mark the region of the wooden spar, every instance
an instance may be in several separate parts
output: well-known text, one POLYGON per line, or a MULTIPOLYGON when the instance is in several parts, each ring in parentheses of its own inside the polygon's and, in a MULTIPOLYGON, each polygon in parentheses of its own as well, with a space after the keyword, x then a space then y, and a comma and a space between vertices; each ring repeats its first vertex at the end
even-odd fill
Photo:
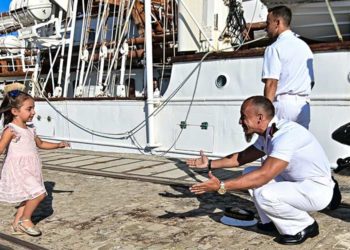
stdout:
MULTIPOLYGON (((140 36, 144 36, 145 22, 144 4, 139 1, 136 1, 136 2, 133 9, 132 14, 133 19, 138 29, 140 36)), ((159 34, 163 34, 164 32, 163 28, 159 21, 160 20, 154 20, 156 21, 152 24, 153 26, 154 33, 159 34)), ((152 11, 154 14, 156 10, 152 4, 152 11)))
MULTIPOLYGON (((102 3, 107 3, 112 5, 116 5, 119 6, 121 1, 122 0, 96 0, 93 2, 97 3, 104 2, 102 3)), ((125 0, 126 4, 129 3, 127 2, 129 1, 125 0)))
MULTIPOLYGON (((24 74, 21 59, 17 58, 15 59, 13 59, 14 64, 9 65, 8 62, 8 60, 0 60, 0 77, 11 76, 21 75, 24 74), (13 66, 15 70, 11 70, 13 69, 13 66)), ((28 61, 27 60, 27 65, 30 65, 28 61)), ((12 60, 11 61, 12 63, 12 60)))
MULTIPOLYGON (((144 44, 144 37, 138 37, 134 38, 128 39, 127 43, 130 45, 133 44, 135 45, 140 44, 144 44)), ((153 43, 158 43, 163 42, 163 36, 161 35, 154 35, 152 38, 153 43)), ((171 41, 173 40, 173 36, 171 34, 167 34, 166 36, 165 34, 165 42, 171 41)))
MULTIPOLYGON (((119 6, 121 1, 123 0, 96 0, 94 2, 96 3, 100 3, 101 2, 119 6)), ((166 5, 163 3, 166 1, 162 0, 152 0, 152 4, 154 4, 162 6, 166 5)), ((125 2, 127 5, 129 1, 127 0, 125 0, 125 2)), ((137 2, 139 2, 138 0, 137 2)))
POLYGON ((138 30, 138 32, 140 36, 144 36, 145 31, 144 18, 144 13, 143 4, 139 3, 139 1, 137 1, 134 6, 133 10, 132 11, 132 16, 135 24, 138 30))
MULTIPOLYGON (((138 50, 134 50, 129 52, 128 57, 137 58, 143 58, 145 51, 144 49, 140 49, 138 50)), ((153 49, 154 60, 156 58, 162 58, 163 54, 163 49, 159 50, 157 50, 153 49)), ((166 48, 165 51, 165 57, 171 57, 173 54, 173 49, 171 48, 166 48)))
MULTIPOLYGON (((137 28, 140 36, 144 36, 145 21, 144 12, 144 5, 142 1, 137 0, 134 5, 132 12, 132 17, 137 28)), ((154 16, 157 16, 158 10, 158 8, 165 8, 166 1, 162 0, 153 0, 152 3, 152 12, 154 16)), ((163 27, 158 19, 156 19, 152 24, 154 33, 157 34, 163 34, 164 32, 163 27)), ((93 2, 97 3, 101 3, 99 2, 120 6, 121 2, 121 0, 96 0, 93 2)), ((98 9, 97 4, 94 9, 93 13, 96 14, 98 9)), ((126 1, 127 5, 128 1, 126 1)))
MULTIPOLYGON (((128 57, 130 60, 131 56, 133 59, 141 59, 144 57, 145 49, 140 49, 136 50, 133 50, 128 52, 128 57)), ((163 53, 163 49, 157 49, 159 50, 154 50, 153 55, 154 53, 154 58, 162 58, 163 53)), ((172 56, 173 52, 173 49, 171 48, 166 48, 165 51, 165 55, 167 58, 172 56)), ((100 55, 99 53, 95 53, 93 57, 93 61, 99 61, 100 59, 100 55)), ((113 58, 114 54, 115 53, 109 52, 107 56, 109 58, 113 58)))
MULTIPOLYGON (((231 52, 214 52, 210 54, 206 57, 206 60, 216 60, 221 59, 238 58, 255 57, 264 55, 265 47, 259 47, 255 48, 245 49, 231 52)), ((322 43, 308 44, 313 52, 336 51, 346 50, 350 50, 350 41, 345 41, 347 42, 342 42, 322 43)), ((198 61, 203 57, 205 53, 198 53, 194 54, 172 57, 171 63, 177 62, 198 61)))
POLYGON ((267 25, 266 26, 266 22, 257 22, 253 23, 247 23, 246 26, 247 31, 249 29, 250 31, 261 30, 265 29, 267 25))
POLYGON ((9 71, 6 73, 0 73, 0 77, 12 77, 27 76, 31 76, 33 72, 30 72, 26 73, 28 72, 18 71, 9 71))

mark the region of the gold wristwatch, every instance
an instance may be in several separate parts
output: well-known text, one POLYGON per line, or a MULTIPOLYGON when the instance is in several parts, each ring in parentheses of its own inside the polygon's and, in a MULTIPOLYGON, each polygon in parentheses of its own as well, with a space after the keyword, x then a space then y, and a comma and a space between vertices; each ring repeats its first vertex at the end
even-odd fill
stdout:
POLYGON ((222 181, 220 182, 220 186, 218 190, 216 191, 221 195, 222 195, 226 193, 225 183, 222 181))

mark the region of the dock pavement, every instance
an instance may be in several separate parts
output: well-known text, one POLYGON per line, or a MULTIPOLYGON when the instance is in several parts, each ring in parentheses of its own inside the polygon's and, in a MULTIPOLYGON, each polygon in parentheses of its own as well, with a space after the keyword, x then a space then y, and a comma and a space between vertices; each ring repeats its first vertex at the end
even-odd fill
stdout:
MULTIPOLYGON (((325 211, 311 213, 320 225, 320 235, 305 242, 298 246, 283 246, 275 242, 276 236, 272 233, 267 234, 257 230, 255 226, 242 228, 223 225, 220 220, 226 207, 236 207, 256 211, 247 192, 229 192, 224 195, 213 193, 197 196, 190 193, 188 187, 193 184, 207 179, 207 171, 194 171, 188 168, 182 159, 143 155, 110 153, 65 149, 40 151, 43 167, 43 174, 48 195, 35 212, 32 218, 43 232, 41 237, 32 237, 25 235, 15 237, 32 243, 46 249, 96 249, 100 250, 115 249, 312 249, 350 249, 350 172, 347 168, 335 176, 340 183, 343 199, 341 207, 333 211, 325 211)), ((16 211, 13 205, 0 203, 0 233, 11 235, 10 224, 16 211)), ((215 170, 213 174, 223 180, 241 175, 242 168, 215 170)), ((6 242, 0 238, 0 246, 6 246, 6 242)), ((8 243, 7 249, 18 249, 8 243)))

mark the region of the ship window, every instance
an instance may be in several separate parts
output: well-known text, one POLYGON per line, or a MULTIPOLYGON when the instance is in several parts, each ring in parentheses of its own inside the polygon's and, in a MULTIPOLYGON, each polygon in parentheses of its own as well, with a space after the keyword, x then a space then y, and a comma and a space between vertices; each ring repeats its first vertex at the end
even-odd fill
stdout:
POLYGON ((227 83, 227 77, 225 75, 221 75, 217 77, 216 81, 215 85, 216 83, 217 88, 223 88, 227 83))

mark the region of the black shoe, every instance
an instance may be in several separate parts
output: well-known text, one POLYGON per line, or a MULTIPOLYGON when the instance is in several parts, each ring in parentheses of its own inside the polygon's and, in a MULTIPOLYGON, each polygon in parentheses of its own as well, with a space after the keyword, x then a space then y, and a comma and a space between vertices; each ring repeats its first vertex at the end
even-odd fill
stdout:
POLYGON ((269 232, 277 232, 277 229, 273 222, 266 223, 264 224, 260 222, 257 223, 257 228, 262 231, 269 232))
POLYGON ((319 228, 317 222, 315 221, 314 223, 307 227, 306 228, 295 235, 280 235, 279 240, 278 238, 278 243, 288 245, 300 244, 305 241, 308 237, 312 238, 318 235, 319 233, 319 228))

